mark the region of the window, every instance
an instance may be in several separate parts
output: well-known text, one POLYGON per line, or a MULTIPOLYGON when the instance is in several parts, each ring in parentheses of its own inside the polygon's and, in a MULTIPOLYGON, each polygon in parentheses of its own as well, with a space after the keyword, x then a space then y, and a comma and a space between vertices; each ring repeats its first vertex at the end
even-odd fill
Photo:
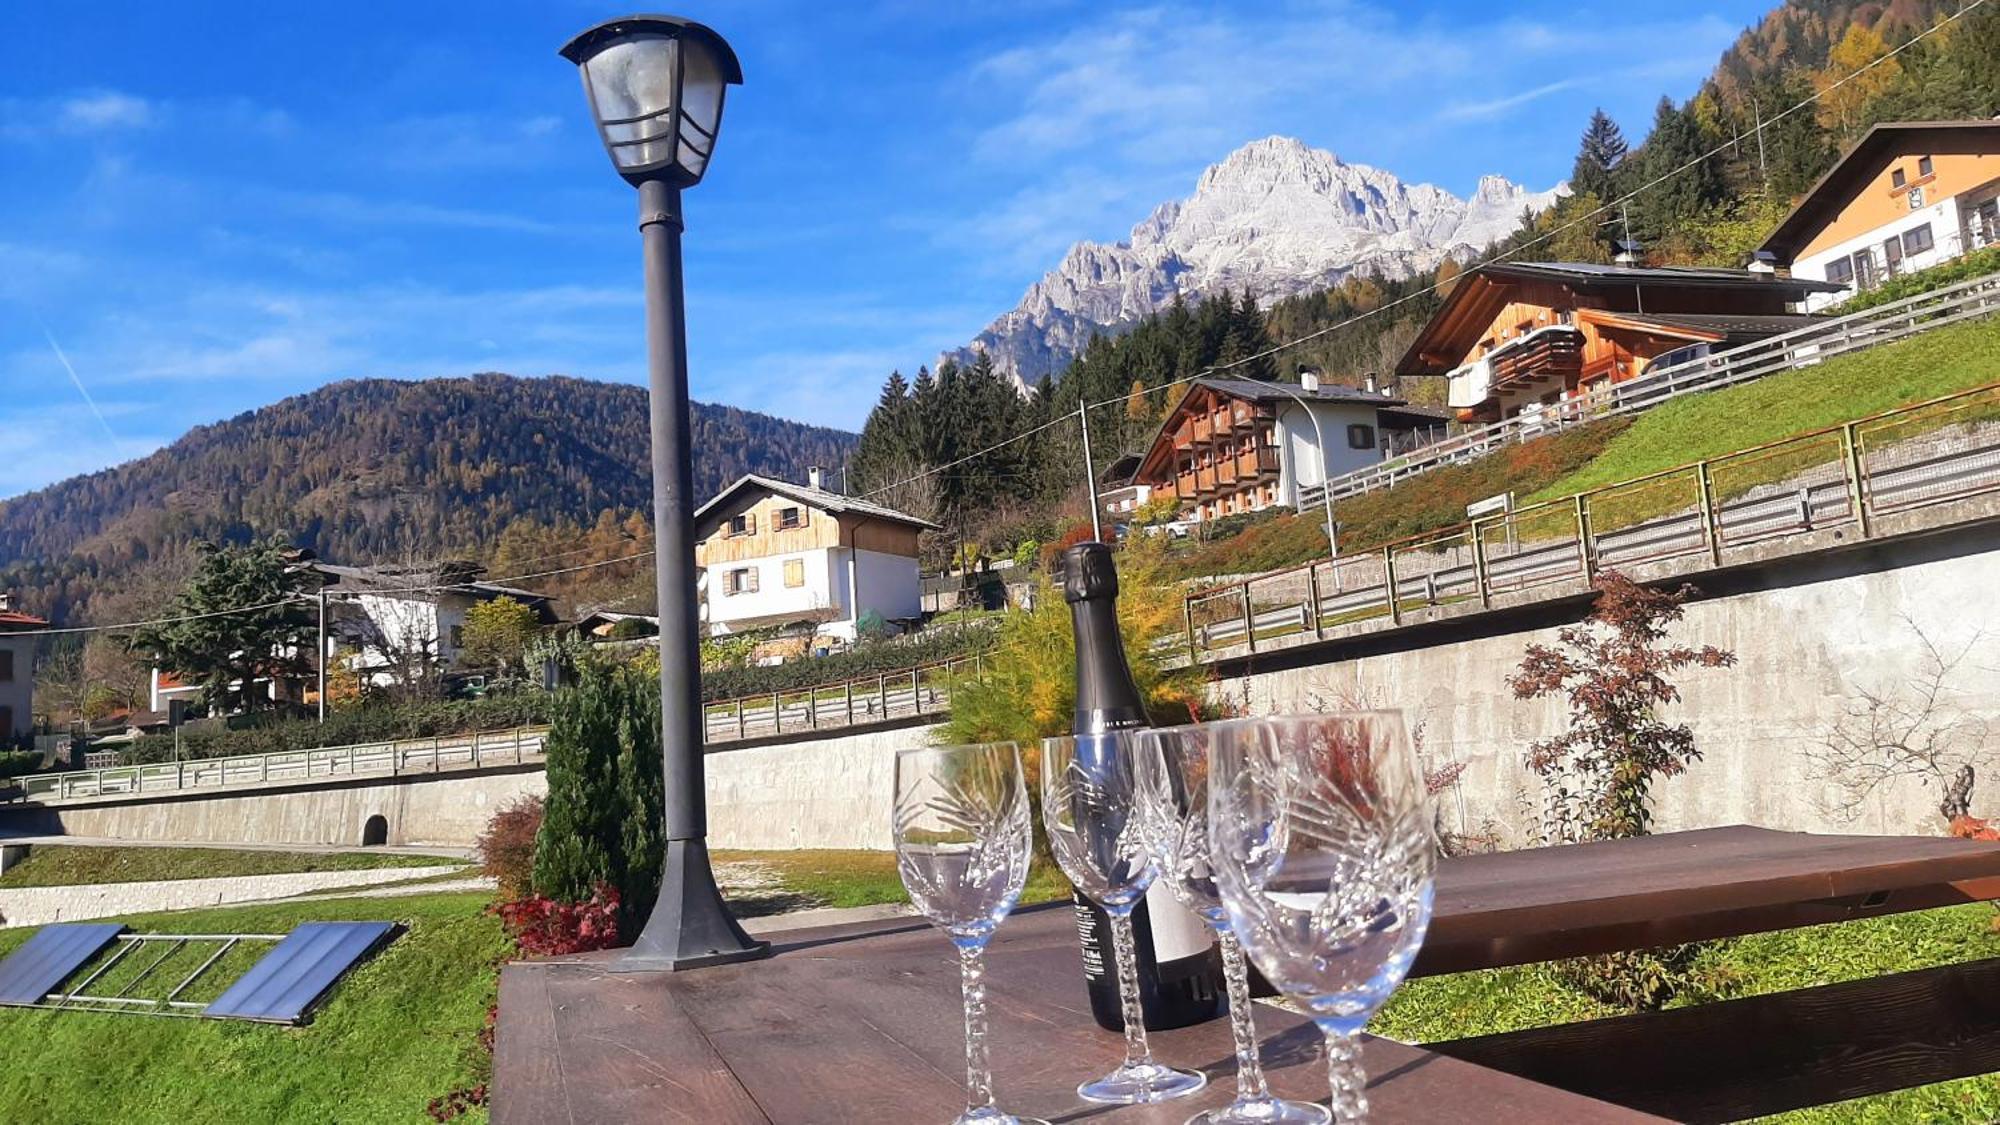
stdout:
POLYGON ((744 513, 731 517, 727 537, 734 537, 754 534, 756 530, 756 520, 755 513, 744 513))
POLYGON ((463 625, 452 625, 449 631, 449 644, 455 648, 463 647, 463 625))
POLYGON ((1906 185, 1907 181, 1905 173, 1900 167, 1892 171, 1892 187, 1896 189, 1902 188, 1906 185))
POLYGON ((1349 447, 1353 449, 1371 449, 1375 447, 1376 440, 1374 427, 1366 424, 1352 424, 1347 426, 1347 439, 1349 447))
POLYGON ((13 709, 9 706, 0 705, 0 737, 12 737, 14 728, 13 709))
POLYGON ((783 583, 788 588, 797 588, 805 585, 805 576, 803 560, 798 559, 786 560, 783 569, 783 583))
POLYGON ((780 530, 801 528, 805 525, 805 518, 803 509, 796 506, 780 508, 777 513, 776 526, 780 530))
MULTIPOLYGON (((0 683, 12 683, 15 677, 14 662, 14 651, 10 649, 0 649, 0 683)), ((0 736, 4 736, 6 732, 0 728, 0 736)))
POLYGON ((1892 236, 1884 241, 1883 248, 1888 273, 1893 275, 1898 271, 1903 257, 1903 248, 1901 238, 1892 236))
POLYGON ((1927 177, 1933 175, 1934 167, 1932 157, 1928 156, 1919 157, 1918 166, 1918 172, 1920 177, 1927 177))
POLYGON ((725 579, 725 594, 732 595, 755 593, 758 589, 758 571, 754 568, 738 568, 728 572, 725 579))
POLYGON ((1934 244, 1931 225, 1927 223, 1903 232, 1901 239, 1903 255, 1913 257, 1932 249, 1934 244))
POLYGON ((1844 256, 1827 262, 1825 269, 1826 280, 1838 284, 1847 284, 1851 282, 1853 277, 1853 270, 1850 260, 1844 256))

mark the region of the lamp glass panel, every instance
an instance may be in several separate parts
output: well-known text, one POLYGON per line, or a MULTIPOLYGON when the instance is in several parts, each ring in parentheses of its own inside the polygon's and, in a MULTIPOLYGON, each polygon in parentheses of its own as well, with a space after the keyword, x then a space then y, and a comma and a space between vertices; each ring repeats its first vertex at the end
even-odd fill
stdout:
POLYGON ((682 64, 684 69, 681 114, 679 163, 688 174, 698 180, 712 151, 722 109, 725 85, 719 60, 709 44, 693 40, 684 42, 682 64))
POLYGON ((622 169, 643 168, 667 162, 673 157, 674 95, 680 60, 680 41, 664 35, 638 34, 611 44, 585 62, 583 69, 593 106, 616 165, 622 169))

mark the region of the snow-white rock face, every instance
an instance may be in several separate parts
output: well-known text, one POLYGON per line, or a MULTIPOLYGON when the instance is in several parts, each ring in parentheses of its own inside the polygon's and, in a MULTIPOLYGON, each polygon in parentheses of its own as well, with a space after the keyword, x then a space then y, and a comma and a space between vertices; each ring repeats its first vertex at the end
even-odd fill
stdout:
POLYGON ((1163 204, 1132 230, 1129 241, 1111 245, 1082 241, 1071 248, 1059 266, 1031 287, 1018 307, 996 320, 968 346, 950 354, 965 363, 982 348, 1023 386, 1061 368, 1097 332, 1116 334, 1181 295, 1191 300, 1225 292, 1250 292, 1262 303, 1331 285, 1356 272, 1398 278, 1432 268, 1447 256, 1466 260, 1517 229, 1524 211, 1545 210, 1567 191, 1566 185, 1535 193, 1495 175, 1483 177, 1469 200, 1428 184, 1407 185, 1390 172, 1347 161, 1294 139, 1276 136, 1248 144, 1204 172, 1192 197, 1163 204))

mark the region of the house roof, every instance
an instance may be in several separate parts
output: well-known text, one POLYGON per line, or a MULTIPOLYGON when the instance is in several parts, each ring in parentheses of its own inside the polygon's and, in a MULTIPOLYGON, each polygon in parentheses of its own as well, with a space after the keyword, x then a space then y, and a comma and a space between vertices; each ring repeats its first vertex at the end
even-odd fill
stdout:
POLYGON ((1781 262, 1790 262, 1878 170, 1878 161, 1892 152, 2000 154, 2000 120, 1962 120, 1954 121, 1886 122, 1875 125, 1805 193, 1759 248, 1775 254, 1781 262))
POLYGON ((1292 401, 1294 397, 1307 401, 1385 406, 1401 406, 1405 400, 1379 392, 1373 392, 1360 388, 1322 382, 1316 389, 1310 391, 1298 383, 1266 381, 1231 377, 1201 377, 1192 380, 1193 385, 1204 386, 1232 396, 1258 402, 1292 401))
POLYGON ((47 620, 17 611, 0 611, 0 632, 13 631, 21 631, 44 628, 51 624, 47 620))
POLYGON ((840 514, 849 514, 864 518, 891 521, 926 529, 936 529, 941 525, 860 498, 752 474, 745 474, 695 511, 694 522, 697 535, 704 535, 713 528, 712 520, 719 521, 720 514, 731 506, 739 495, 747 491, 761 490, 790 498, 815 509, 840 514))
POLYGON ((1649 314, 1587 310, 1580 314, 1602 323, 1721 343, 1746 343, 1793 331, 1819 322, 1822 318, 1804 314, 1774 314, 1768 315, 1683 313, 1649 314))
POLYGON ((328 588, 359 593, 377 592, 389 595, 397 592, 426 593, 430 590, 410 590, 412 586, 434 586, 439 590, 484 598, 508 597, 532 606, 541 607, 551 600, 551 595, 476 579, 485 568, 472 564, 449 563, 434 565, 371 567, 353 567, 315 561, 307 564, 309 568, 333 580, 328 588))
POLYGON ((1843 292, 1845 286, 1746 270, 1706 267, 1628 266, 1562 262, 1508 263, 1481 265, 1458 278, 1441 307, 1419 333, 1397 365, 1398 375, 1441 375, 1456 365, 1524 286, 1557 286, 1571 293, 1609 302, 1622 300, 1625 294, 1647 295, 1639 304, 1674 303, 1668 294, 1740 294, 1750 307, 1774 308, 1802 300, 1811 292, 1843 292))

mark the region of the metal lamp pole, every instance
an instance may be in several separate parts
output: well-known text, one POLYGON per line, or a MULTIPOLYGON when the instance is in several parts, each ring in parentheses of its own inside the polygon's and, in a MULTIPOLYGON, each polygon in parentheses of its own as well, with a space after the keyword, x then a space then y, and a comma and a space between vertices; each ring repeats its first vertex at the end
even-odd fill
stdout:
POLYGON ((719 131, 724 86, 741 82, 740 67, 726 42, 710 29, 675 16, 635 16, 607 22, 578 35, 561 53, 580 67, 602 138, 620 174, 637 187, 644 260, 662 716, 664 857, 659 897, 636 943, 610 968, 622 972, 689 969, 769 956, 770 946, 747 935, 726 908, 715 881, 706 844, 703 711, 700 697, 691 433, 681 243, 681 188, 700 182, 719 131))
POLYGON ((1320 419, 1304 400, 1286 385, 1275 380, 1261 380, 1279 390, 1301 407, 1314 428, 1321 481, 1322 503, 1324 511, 1324 520, 1330 558, 1338 558, 1337 538, 1333 504, 1330 493, 1330 475, 1327 468, 1328 452, 1320 419))

